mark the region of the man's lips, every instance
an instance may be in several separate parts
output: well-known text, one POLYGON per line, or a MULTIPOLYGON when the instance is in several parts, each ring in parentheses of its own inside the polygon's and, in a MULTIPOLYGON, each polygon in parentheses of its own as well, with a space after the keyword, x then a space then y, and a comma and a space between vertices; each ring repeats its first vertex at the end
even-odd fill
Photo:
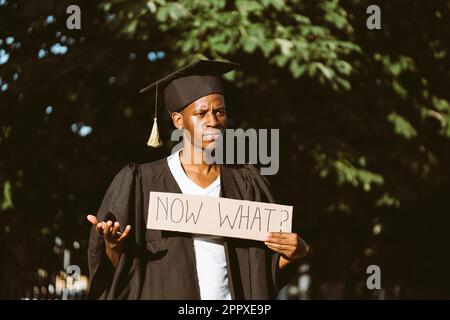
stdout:
POLYGON ((218 140, 221 134, 221 132, 219 131, 214 131, 212 132, 207 132, 202 135, 203 136, 203 140, 208 141, 213 141, 218 140))

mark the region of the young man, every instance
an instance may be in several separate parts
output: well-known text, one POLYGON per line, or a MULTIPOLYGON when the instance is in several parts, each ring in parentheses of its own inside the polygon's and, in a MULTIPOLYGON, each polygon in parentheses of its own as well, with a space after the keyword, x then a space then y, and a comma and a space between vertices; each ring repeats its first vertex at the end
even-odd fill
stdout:
POLYGON ((175 128, 184 129, 183 148, 166 159, 144 164, 129 164, 116 175, 105 196, 97 216, 90 215, 86 218, 93 224, 88 250, 91 281, 89 298, 116 299, 275 299, 278 291, 280 274, 290 262, 306 255, 309 246, 295 233, 271 233, 265 242, 168 231, 146 229, 150 191, 179 193, 265 202, 274 202, 267 182, 252 165, 234 166, 205 163, 203 155, 205 150, 217 141, 227 124, 227 119, 223 89, 219 77, 223 74, 236 68, 237 64, 215 61, 201 60, 182 68, 145 89, 161 86, 164 91, 164 103, 171 114, 175 128))

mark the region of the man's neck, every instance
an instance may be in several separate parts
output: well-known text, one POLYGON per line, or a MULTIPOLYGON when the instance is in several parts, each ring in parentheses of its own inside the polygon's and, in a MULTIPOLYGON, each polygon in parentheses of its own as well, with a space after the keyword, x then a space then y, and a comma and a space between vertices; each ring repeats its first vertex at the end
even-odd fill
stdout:
POLYGON ((182 166, 190 170, 195 171, 201 174, 208 174, 215 171, 220 171, 220 166, 214 163, 209 165, 205 160, 203 156, 204 150, 201 148, 196 147, 191 144, 186 144, 183 148, 180 153, 180 159, 182 166))

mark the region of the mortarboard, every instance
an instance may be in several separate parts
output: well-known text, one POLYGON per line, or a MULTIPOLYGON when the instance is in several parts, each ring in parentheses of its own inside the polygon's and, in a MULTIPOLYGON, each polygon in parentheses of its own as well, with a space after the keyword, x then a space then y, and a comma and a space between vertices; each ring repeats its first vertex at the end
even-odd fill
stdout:
POLYGON ((147 145, 154 147, 158 147, 162 145, 159 136, 157 122, 157 115, 158 93, 159 89, 164 90, 164 103, 169 112, 179 112, 191 103, 204 96, 214 93, 219 93, 223 95, 224 91, 220 80, 220 76, 239 67, 239 64, 213 60, 198 60, 170 74, 142 89, 138 92, 142 93, 154 88, 156 92, 154 122, 152 130, 147 145))

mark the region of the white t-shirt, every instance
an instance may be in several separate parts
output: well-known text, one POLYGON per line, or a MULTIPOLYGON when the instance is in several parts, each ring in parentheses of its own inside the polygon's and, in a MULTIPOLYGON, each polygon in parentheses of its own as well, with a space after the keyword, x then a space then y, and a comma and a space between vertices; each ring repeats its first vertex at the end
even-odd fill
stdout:
MULTIPOLYGON (((193 234, 195 256, 196 256, 197 275, 199 283, 200 293, 202 300, 231 300, 231 294, 228 286, 227 265, 223 237, 198 234, 193 234)), ((220 176, 206 188, 203 188, 194 183, 186 174, 181 164, 179 151, 167 158, 169 168, 183 194, 219 197, 220 193, 220 176)))

